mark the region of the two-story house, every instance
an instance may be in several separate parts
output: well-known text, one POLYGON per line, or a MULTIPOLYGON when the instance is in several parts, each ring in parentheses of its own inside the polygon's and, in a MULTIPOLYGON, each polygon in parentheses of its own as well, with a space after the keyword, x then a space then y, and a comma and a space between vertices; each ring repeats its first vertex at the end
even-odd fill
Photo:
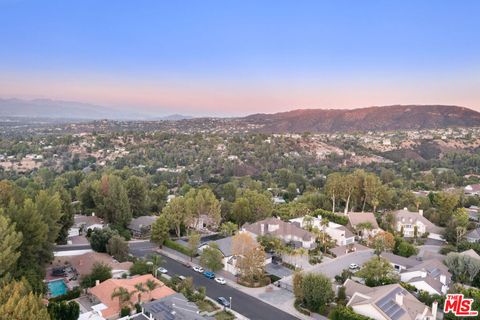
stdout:
POLYGON ((337 246, 343 246, 355 243, 355 235, 349 230, 343 226, 333 222, 328 222, 327 226, 322 225, 322 218, 320 215, 317 217, 313 217, 310 221, 305 219, 305 217, 301 217, 289 220, 291 223, 295 224, 304 229, 310 226, 313 228, 317 228, 324 231, 327 234, 335 241, 337 246))
POLYGON ((419 210, 419 212, 410 212, 406 207, 402 210, 398 210, 394 212, 396 222, 396 226, 395 228, 397 232, 403 232, 404 237, 412 238, 416 236, 421 237, 426 233, 428 233, 428 237, 434 239, 439 240, 443 240, 443 236, 444 228, 438 227, 423 216, 423 210, 419 210))
POLYGON ((295 245, 295 247, 302 247, 307 249, 311 249, 315 248, 316 244, 315 242, 316 238, 314 234, 308 231, 303 229, 295 224, 282 221, 283 220, 273 217, 272 217, 250 224, 246 224, 242 226, 242 232, 248 232, 256 238, 257 236, 270 235, 278 237, 286 243, 290 243, 295 245))

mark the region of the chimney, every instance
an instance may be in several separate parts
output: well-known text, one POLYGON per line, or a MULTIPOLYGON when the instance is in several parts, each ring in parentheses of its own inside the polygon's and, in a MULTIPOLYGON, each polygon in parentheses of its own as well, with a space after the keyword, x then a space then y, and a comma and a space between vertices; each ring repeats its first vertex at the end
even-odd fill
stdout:
POLYGON ((94 217, 95 216, 95 212, 92 212, 92 216, 94 217))
POLYGON ((397 293, 395 297, 395 301, 399 306, 403 306, 403 294, 399 293, 397 293))
POLYGON ((426 278, 427 274, 427 272, 426 271, 422 271, 421 276, 422 278, 426 278))
POLYGON ((420 209, 419 211, 419 215, 422 216, 423 216, 423 209, 420 209))
POLYGON ((264 226, 263 222, 260 226, 261 231, 260 234, 263 235, 264 235, 265 224, 264 226))
POLYGON ((100 280, 96 280, 95 282, 95 286, 98 286, 100 284, 100 280))
POLYGON ((439 302, 435 301, 432 304, 432 315, 433 319, 437 319, 437 315, 438 303, 439 302))
POLYGON ((440 275, 440 282, 444 285, 446 285, 446 275, 442 275, 444 274, 440 275))
POLYGON ((403 208, 404 211, 408 211, 408 208, 406 207, 403 208))

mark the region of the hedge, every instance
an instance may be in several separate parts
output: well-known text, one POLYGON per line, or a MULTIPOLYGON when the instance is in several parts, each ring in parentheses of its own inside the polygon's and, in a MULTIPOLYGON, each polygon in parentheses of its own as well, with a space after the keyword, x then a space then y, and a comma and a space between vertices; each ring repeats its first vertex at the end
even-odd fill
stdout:
POLYGON ((189 256, 191 255, 191 250, 188 248, 172 240, 169 239, 164 242, 164 246, 189 256))
POLYGON ((348 222, 348 217, 339 215, 326 210, 320 209, 316 209, 318 210, 315 210, 313 215, 316 216, 320 215, 323 217, 321 218, 326 218, 330 221, 335 223, 343 225, 347 225, 349 221, 348 222))

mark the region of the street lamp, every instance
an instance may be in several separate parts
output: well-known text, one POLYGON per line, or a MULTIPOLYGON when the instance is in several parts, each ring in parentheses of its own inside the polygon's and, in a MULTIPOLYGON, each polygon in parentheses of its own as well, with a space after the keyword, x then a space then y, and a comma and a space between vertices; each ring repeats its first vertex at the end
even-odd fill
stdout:
POLYGON ((229 301, 229 306, 232 311, 232 297, 229 297, 230 303, 229 301))

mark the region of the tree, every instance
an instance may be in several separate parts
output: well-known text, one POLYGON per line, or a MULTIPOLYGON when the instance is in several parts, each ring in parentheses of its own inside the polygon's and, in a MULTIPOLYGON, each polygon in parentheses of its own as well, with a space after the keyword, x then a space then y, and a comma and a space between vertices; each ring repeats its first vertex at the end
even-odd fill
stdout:
POLYGON ((238 229, 238 225, 232 222, 228 221, 226 222, 221 224, 220 228, 220 232, 223 236, 227 237, 228 236, 233 236, 238 229))
POLYGON ((395 254, 405 257, 409 257, 413 255, 416 255, 418 251, 416 247, 408 242, 400 238, 398 240, 396 238, 396 243, 394 251, 394 255, 395 254), (397 242, 399 240, 398 244, 397 246, 397 242))
POLYGON ((0 292, 0 319, 5 320, 13 319, 30 320, 51 320, 47 310, 47 309, 43 303, 41 296, 34 294, 26 281, 13 281, 2 285, 0 292))
POLYGON ((137 303, 139 304, 141 303, 141 299, 142 293, 146 292, 147 290, 144 285, 145 284, 141 282, 136 284, 135 283, 134 287, 138 295, 137 296, 137 303))
POLYGON ((118 298, 120 309, 123 309, 124 307, 128 307, 132 305, 131 300, 132 297, 135 293, 135 291, 127 291, 129 290, 123 287, 118 287, 116 288, 115 288, 111 295, 111 299, 114 300, 112 299, 118 298))
POLYGON ((104 175, 102 179, 94 184, 94 200, 99 216, 104 218, 109 223, 115 224, 120 227, 126 227, 132 218, 132 215, 127 192, 123 184, 123 181, 118 176, 110 175, 104 175))
POLYGON ((304 274, 301 272, 297 271, 295 272, 294 272, 292 281, 293 287, 293 291, 296 301, 301 302, 304 300, 303 288, 302 287, 303 278, 304 274))
POLYGON ((245 232, 242 232, 232 237, 232 251, 233 255, 241 256, 245 255, 245 254, 258 246, 258 244, 256 240, 249 234, 245 232))
POLYGON ((347 307, 340 305, 336 307, 328 314, 328 319, 335 320, 370 320, 371 318, 355 313, 351 307, 347 307))
POLYGON ((151 241, 155 243, 160 247, 162 247, 165 241, 169 239, 170 224, 165 213, 162 213, 154 222, 152 225, 151 230, 151 241))
POLYGON ((190 254, 190 261, 194 260, 193 259, 193 257, 197 252, 198 247, 200 243, 201 236, 199 233, 193 232, 190 236, 188 240, 188 246, 190 254))
POLYGON ((170 222, 174 229, 177 237, 181 237, 181 228, 186 222, 188 214, 186 208, 186 201, 184 197, 176 197, 171 200, 164 208, 162 212, 165 218, 170 222))
POLYGON ((340 196, 342 188, 342 177, 340 173, 333 173, 329 175, 328 174, 325 186, 325 193, 329 196, 332 201, 332 213, 335 213, 336 209, 336 202, 337 200, 340 196))
POLYGON ((167 202, 168 193, 168 189, 166 185, 165 184, 161 184, 161 185, 157 187, 149 192, 150 206, 151 211, 154 212, 161 212, 162 210, 165 206, 167 202))
POLYGON ((11 274, 15 270, 18 258, 19 258, 21 253, 18 249, 20 248, 23 238, 21 233, 15 231, 15 224, 10 223, 10 219, 4 216, 3 215, 0 208, 0 279, 7 274, 11 274))
POLYGON ((211 190, 206 188, 200 189, 191 189, 185 196, 188 225, 191 226, 197 226, 199 219, 203 216, 207 217, 210 224, 208 227, 217 227, 220 221, 221 215, 220 204, 211 190))
POLYGON ((114 257, 117 261, 122 262, 126 261, 128 259, 129 251, 128 243, 126 242, 124 238, 118 235, 115 235, 110 238, 106 247, 108 254, 109 254, 114 257))
POLYGON ((81 285, 86 288, 95 286, 96 281, 102 282, 111 278, 112 278, 112 268, 106 264, 98 262, 95 262, 92 268, 92 270, 90 274, 85 276, 81 279, 81 285))
POLYGON ((151 279, 150 279, 146 281, 145 285, 147 290, 149 294, 149 300, 151 300, 151 295, 152 291, 153 291, 160 285, 157 282, 151 279))
POLYGON ((157 254, 153 254, 148 257, 149 262, 151 262, 152 266, 152 274, 156 277, 157 270, 164 262, 163 258, 159 255, 157 254))
POLYGON ((214 272, 216 272, 220 270, 224 267, 223 262, 223 255, 221 251, 219 249, 217 244, 215 243, 210 243, 209 245, 204 248, 200 256, 200 264, 204 267, 214 272))
POLYGON ((57 186, 53 189, 58 193, 61 203, 61 217, 59 221, 61 227, 57 238, 55 242, 61 244, 66 244, 69 229, 73 226, 74 222, 74 211, 72 205, 72 200, 70 194, 66 189, 61 186, 57 186))
POLYGON ((322 313, 325 309, 327 305, 332 301, 336 294, 333 291, 331 282, 329 278, 322 274, 316 273, 309 273, 301 276, 301 280, 297 279, 297 293, 296 295, 297 301, 301 302, 306 308, 314 312, 322 313))
POLYGON ((99 252, 107 252, 107 245, 109 241, 113 236, 118 235, 117 232, 109 228, 100 229, 96 228, 95 228, 91 234, 90 239, 90 243, 93 250, 99 252))
POLYGON ((131 275, 142 275, 150 273, 152 270, 153 265, 149 265, 147 261, 143 259, 136 259, 133 264, 130 268, 129 271, 131 275))
POLYGON ((145 181, 140 178, 136 176, 130 176, 125 183, 126 192, 128 197, 128 200, 133 217, 138 217, 147 214, 148 210, 148 206, 147 187, 145 181))
POLYGON ((46 241, 42 243, 41 249, 40 253, 43 258, 43 262, 50 262, 53 258, 53 248, 58 237, 61 227, 59 222, 62 215, 60 196, 57 192, 51 196, 45 191, 40 191, 35 198, 35 209, 42 218, 48 228, 47 237, 46 241))
POLYGON ((392 251, 395 245, 395 242, 394 237, 391 233, 387 232, 379 232, 373 239, 373 245, 375 252, 376 256, 380 256, 381 253, 385 251, 392 251))
POLYGON ((473 281, 476 276, 480 271, 480 261, 469 256, 453 252, 449 252, 444 262, 449 269, 452 273, 456 281, 469 284, 473 281))
POLYGON ((451 193, 443 192, 438 192, 435 197, 435 202, 438 209, 438 222, 441 226, 445 226, 452 216, 455 208, 459 205, 459 196, 455 194, 451 193))
POLYGON ((59 302, 49 302, 48 307, 48 313, 50 314, 51 320, 77 320, 80 314, 80 307, 78 303, 74 301, 67 302, 65 301, 61 301, 59 302))
POLYGON ((384 284, 394 283, 398 280, 398 276, 395 272, 389 261, 383 258, 377 256, 368 261, 364 264, 363 268, 356 273, 356 276, 360 277, 365 279, 365 283, 369 286, 376 286, 384 284))
POLYGON ((243 255, 238 257, 236 266, 239 271, 242 280, 252 283, 258 281, 264 277, 265 273, 265 253, 262 247, 258 245, 248 251, 243 255))
POLYGON ((273 204, 270 196, 253 190, 243 190, 240 195, 236 200, 233 205, 232 212, 233 216, 236 220, 237 224, 240 226, 247 222, 252 222, 264 219, 271 216, 273 211, 273 204))

